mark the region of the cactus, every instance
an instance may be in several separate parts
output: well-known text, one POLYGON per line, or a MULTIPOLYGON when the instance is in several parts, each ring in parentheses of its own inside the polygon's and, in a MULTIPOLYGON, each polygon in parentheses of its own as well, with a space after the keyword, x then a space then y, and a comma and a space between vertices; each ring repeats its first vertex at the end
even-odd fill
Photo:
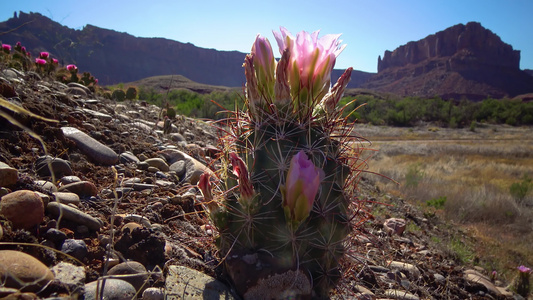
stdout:
POLYGON ((337 105, 350 78, 352 68, 347 69, 334 86, 330 89, 330 77, 337 55, 344 49, 339 46, 338 35, 327 35, 317 40, 318 32, 311 34, 302 31, 295 40, 286 29, 281 28, 281 34, 275 33, 282 56, 276 63, 270 44, 266 38, 258 36, 249 55, 245 57, 246 93, 246 111, 238 112, 228 121, 230 128, 227 135, 220 138, 221 166, 216 178, 210 178, 208 173, 202 174, 199 185, 214 224, 219 232, 217 242, 226 270, 238 293, 245 298, 252 298, 258 295, 268 298, 273 296, 326 298, 341 276, 339 262, 345 252, 343 243, 351 230, 351 205, 357 177, 360 151, 357 143, 359 139, 350 133, 351 127, 337 105), (313 51, 301 54, 301 45, 294 42, 299 39, 304 40, 304 47, 311 47, 313 51), (272 282, 289 282, 272 291, 272 282), (311 284, 295 284, 304 280, 311 284))
POLYGON ((126 99, 131 100, 133 100, 137 98, 137 91, 136 87, 128 87, 126 91, 126 99))
POLYGON ((126 97, 126 93, 121 89, 118 89, 114 90, 111 96, 112 99, 116 101, 124 101, 125 97, 126 97))

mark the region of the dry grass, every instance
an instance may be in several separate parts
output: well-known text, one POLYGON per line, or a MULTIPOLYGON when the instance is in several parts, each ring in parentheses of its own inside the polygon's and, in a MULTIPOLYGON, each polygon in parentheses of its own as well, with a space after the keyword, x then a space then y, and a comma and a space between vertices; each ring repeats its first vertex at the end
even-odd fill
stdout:
POLYGON ((473 132, 466 129, 449 130, 424 127, 414 129, 361 126, 358 130, 361 135, 374 142, 373 148, 380 150, 370 162, 371 170, 396 180, 399 185, 382 177, 368 175, 382 190, 402 195, 406 199, 428 210, 427 201, 446 196, 444 207, 435 211, 451 222, 474 233, 479 240, 475 250, 480 264, 488 269, 495 269, 502 273, 513 274, 520 264, 533 266, 533 249, 531 245, 533 238, 533 191, 519 201, 510 194, 510 186, 514 183, 522 181, 524 174, 533 179, 533 136, 530 128, 519 128, 503 126, 485 126, 473 132))

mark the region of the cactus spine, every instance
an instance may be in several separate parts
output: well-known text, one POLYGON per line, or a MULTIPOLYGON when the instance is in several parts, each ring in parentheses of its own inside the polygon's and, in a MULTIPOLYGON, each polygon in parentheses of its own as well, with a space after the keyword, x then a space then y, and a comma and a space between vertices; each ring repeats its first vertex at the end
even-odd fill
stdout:
MULTIPOLYGON (((276 64, 268 40, 259 36, 245 62, 247 111, 234 113, 227 135, 219 140, 222 151, 221 164, 217 179, 209 181, 206 173, 202 176, 199 186, 209 207, 213 221, 219 231, 218 246, 225 261, 225 267, 238 292, 246 298, 252 298, 251 290, 256 290, 270 278, 290 274, 293 284, 280 288, 285 294, 265 288, 266 295, 277 295, 325 298, 340 278, 339 261, 345 253, 344 242, 351 229, 350 206, 352 199, 353 184, 358 174, 357 162, 359 151, 354 145, 358 139, 349 133, 350 127, 337 105, 349 80, 352 69, 347 70, 331 89, 329 83, 330 73, 339 51, 328 56, 333 62, 327 68, 311 71, 312 74, 297 74, 298 64, 295 45, 291 43, 291 36, 282 27, 283 41, 277 40, 283 57, 276 64), (299 286, 294 283, 300 280, 298 276, 307 278, 312 288, 306 289, 305 284, 299 286), (318 79, 313 82, 300 80, 307 76, 318 79)), ((336 38, 332 44, 333 50, 339 50, 336 38)), ((317 66, 321 57, 313 56, 317 66)), ((308 55, 318 55, 318 50, 308 55)))

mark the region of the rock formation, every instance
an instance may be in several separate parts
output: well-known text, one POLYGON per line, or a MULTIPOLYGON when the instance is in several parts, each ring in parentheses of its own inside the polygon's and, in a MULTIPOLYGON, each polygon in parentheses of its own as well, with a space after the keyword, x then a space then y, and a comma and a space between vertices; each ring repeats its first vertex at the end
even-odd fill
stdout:
MULTIPOLYGON (((3 43, 14 45, 19 41, 27 48, 33 50, 32 56, 38 56, 40 51, 49 51, 53 57, 59 58, 62 64, 76 64, 81 71, 87 71, 99 79, 100 84, 115 84, 121 82, 131 82, 152 76, 167 75, 181 75, 193 81, 205 84, 233 87, 243 87, 245 80, 242 65, 246 54, 238 51, 222 51, 197 47, 192 44, 161 38, 145 38, 135 37, 129 34, 101 28, 91 25, 87 25, 81 30, 76 30, 61 25, 38 13, 29 13, 19 12, 14 14, 13 18, 0 23, 0 33, 5 33, 0 38, 3 43)), ((357 87, 368 79, 373 73, 354 71, 349 87, 357 87)), ((334 70, 332 79, 336 80, 344 70, 334 70)), ((250 37, 250 48, 254 37, 250 37)))
POLYGON ((456 99, 465 97, 474 100, 482 99, 490 96, 498 98, 526 93, 533 91, 533 78, 519 68, 520 58, 520 51, 513 49, 511 45, 505 43, 494 33, 475 22, 470 22, 465 25, 459 24, 415 42, 410 42, 392 51, 385 51, 383 57, 378 57, 378 73, 367 82, 364 87, 381 91, 394 93, 404 96, 412 96, 431 97, 437 95, 446 98, 452 98, 456 99))

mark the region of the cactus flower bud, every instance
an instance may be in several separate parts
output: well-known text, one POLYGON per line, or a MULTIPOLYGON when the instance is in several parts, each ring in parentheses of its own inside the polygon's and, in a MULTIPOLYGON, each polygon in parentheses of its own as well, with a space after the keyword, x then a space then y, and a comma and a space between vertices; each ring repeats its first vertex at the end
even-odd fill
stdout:
POLYGON ((241 199, 247 202, 254 196, 254 192, 253 187, 250 180, 247 168, 244 162, 236 153, 232 152, 230 155, 230 160, 233 167, 233 174, 237 176, 239 184, 241 196, 241 199))
POLYGON ((66 68, 67 70, 72 72, 73 71, 77 70, 77 69, 76 65, 72 64, 70 64, 66 66, 66 68))
POLYGON ((46 64, 46 60, 40 58, 36 58, 35 60, 36 64, 40 65, 44 65, 46 64))
POLYGON ((41 59, 45 59, 49 57, 49 53, 47 52, 40 52, 40 57, 41 59))
POLYGON ((58 60, 54 58, 52 60, 53 65, 54 64, 58 64, 58 60))
POLYGON ((204 198, 203 202, 206 203, 207 207, 212 211, 218 207, 218 206, 214 200, 211 190, 211 185, 210 178, 211 174, 209 172, 205 172, 199 177, 198 187, 200 190, 204 198))
POLYGON ((268 39, 258 34, 252 48, 251 53, 253 57, 253 63, 257 80, 258 88, 261 95, 267 99, 272 99, 274 94, 274 85, 275 79, 274 79, 276 63, 274 57, 270 42, 269 43, 268 39))
POLYGON ((323 171, 315 166, 311 160, 307 158, 306 152, 300 151, 291 160, 289 170, 287 174, 285 185, 282 190, 283 200, 283 204, 285 211, 286 217, 289 217, 293 222, 299 223, 309 216, 311 210, 321 182, 324 176, 323 171))

